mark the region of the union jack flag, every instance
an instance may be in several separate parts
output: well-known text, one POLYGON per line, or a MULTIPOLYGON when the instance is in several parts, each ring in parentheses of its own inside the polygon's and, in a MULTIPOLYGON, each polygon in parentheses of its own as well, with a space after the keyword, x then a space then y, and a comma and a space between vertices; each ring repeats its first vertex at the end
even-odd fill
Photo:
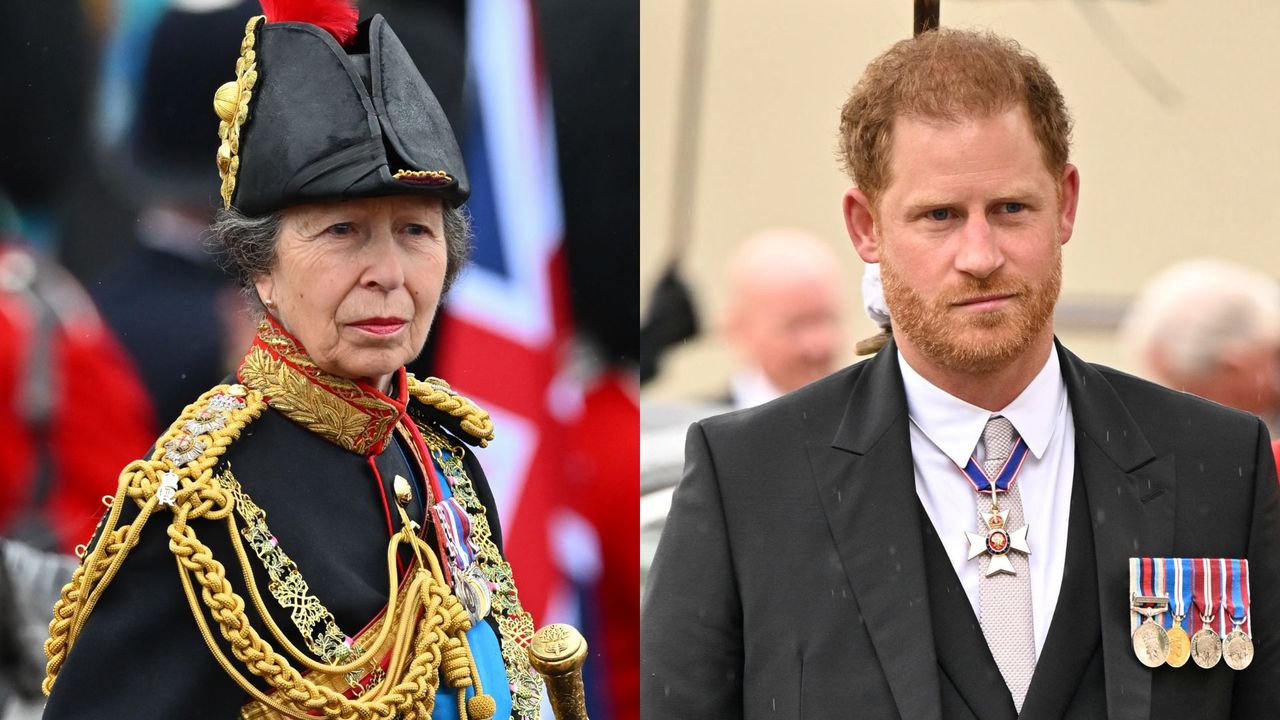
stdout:
POLYGON ((514 570, 522 603, 540 626, 557 620, 576 621, 560 614, 569 585, 556 561, 553 525, 561 514, 564 497, 562 450, 565 427, 577 411, 580 395, 564 375, 571 326, 562 243, 563 225, 550 98, 535 31, 532 3, 526 1, 470 0, 467 16, 469 68, 466 126, 462 134, 472 192, 468 205, 476 238, 472 264, 452 289, 437 330, 440 341, 436 364, 440 374, 493 415, 498 440, 480 455, 500 510, 505 553, 514 570))

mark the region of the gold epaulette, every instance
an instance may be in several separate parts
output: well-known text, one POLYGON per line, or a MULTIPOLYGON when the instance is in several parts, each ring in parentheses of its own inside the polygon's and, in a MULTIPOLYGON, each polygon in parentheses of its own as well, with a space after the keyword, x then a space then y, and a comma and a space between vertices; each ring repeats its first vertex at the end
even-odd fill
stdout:
POLYGON ((489 414, 467 398, 454 391, 446 381, 431 376, 422 381, 410 374, 408 378, 408 390, 411 397, 421 403, 458 419, 460 428, 474 439, 483 448, 494 439, 494 426, 489 414))
POLYGON ((83 561, 63 590, 54 610, 45 651, 48 658, 44 692, 48 694, 64 659, 100 596, 113 579, 130 550, 137 544, 141 530, 152 513, 162 508, 170 509, 183 522, 200 517, 216 520, 225 518, 231 510, 230 494, 214 478, 214 468, 229 445, 239 437, 244 427, 259 417, 267 405, 261 393, 239 385, 220 385, 203 394, 197 401, 189 405, 158 440, 150 458, 133 461, 121 472, 116 495, 109 501, 110 511, 104 516, 95 532, 97 538, 91 549, 76 548, 83 561), (131 499, 141 510, 132 523, 118 524, 125 498, 131 499))

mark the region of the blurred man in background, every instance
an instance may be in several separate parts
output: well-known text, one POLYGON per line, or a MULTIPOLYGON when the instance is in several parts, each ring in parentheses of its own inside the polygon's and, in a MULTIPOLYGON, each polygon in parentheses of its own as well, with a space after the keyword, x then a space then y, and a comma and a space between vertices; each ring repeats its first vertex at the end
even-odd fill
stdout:
MULTIPOLYGON (((176 417, 188 403, 229 371, 252 338, 254 323, 247 316, 236 284, 218 268, 202 243, 219 202, 217 176, 210 172, 209 129, 210 97, 227 76, 227 57, 237 51, 246 18, 260 10, 253 0, 219 0, 194 8, 176 6, 162 9, 149 21, 145 45, 117 51, 139 64, 127 120, 119 137, 102 150, 106 172, 111 173, 119 202, 134 211, 137 220, 110 237, 116 252, 91 275, 90 289, 108 324, 113 328, 141 373, 158 418, 176 417)), ((72 242, 82 241, 81 232, 105 233, 77 227, 72 242)), ((137 38, 121 33, 115 43, 134 42, 137 38)))
POLYGON ((1177 263, 1158 274, 1143 287, 1121 326, 1121 340, 1142 373, 1161 384, 1257 415, 1267 424, 1273 438, 1280 427, 1280 282, 1261 273, 1226 261, 1202 259, 1177 263))
POLYGON ((748 238, 731 257, 728 273, 729 296, 723 319, 722 334, 735 353, 738 363, 731 380, 731 404, 737 409, 761 404, 825 376, 839 366, 843 347, 840 260, 826 242, 797 228, 778 228, 761 232, 748 238))

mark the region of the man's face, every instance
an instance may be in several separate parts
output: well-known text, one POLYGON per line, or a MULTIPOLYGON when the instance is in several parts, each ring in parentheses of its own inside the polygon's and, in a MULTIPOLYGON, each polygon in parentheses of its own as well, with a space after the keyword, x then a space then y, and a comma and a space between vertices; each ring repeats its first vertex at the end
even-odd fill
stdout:
POLYGON ((993 116, 946 122, 899 117, 895 123, 891 157, 891 180, 873 213, 863 211, 864 242, 855 235, 858 190, 846 198, 846 215, 860 255, 868 262, 880 262, 883 286, 898 341, 906 354, 916 353, 943 369, 977 375, 1001 369, 1034 346, 1046 345, 1052 340, 1052 314, 1061 285, 1061 247, 1071 236, 1079 177, 1070 165, 1059 179, 1048 173, 1024 108, 1018 107, 993 116))
POLYGON ((842 336, 840 326, 840 300, 835 282, 824 276, 815 277, 800 276, 791 278, 778 278, 754 288, 750 297, 750 309, 740 321, 739 339, 743 351, 779 391, 788 392, 821 378, 835 369, 842 336))

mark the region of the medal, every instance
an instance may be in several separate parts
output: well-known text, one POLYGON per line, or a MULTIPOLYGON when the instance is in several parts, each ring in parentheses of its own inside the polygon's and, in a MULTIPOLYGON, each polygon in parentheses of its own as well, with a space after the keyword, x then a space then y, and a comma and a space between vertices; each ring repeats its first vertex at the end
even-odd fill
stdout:
POLYGON ((1192 603, 1191 560, 1179 559, 1161 559, 1167 584, 1170 585, 1168 576, 1172 573, 1171 599, 1173 603, 1171 627, 1167 631, 1169 643, 1169 651, 1166 663, 1172 667, 1182 667, 1190 658, 1191 646, 1190 639, 1185 630, 1184 625, 1187 609, 1192 603))
POLYGON ((1169 645, 1169 652, 1165 662, 1172 667, 1182 667, 1189 660, 1191 652, 1191 642, 1182 626, 1178 624, 1166 633, 1169 645))
POLYGON ((1138 586, 1144 594, 1131 596, 1131 609, 1146 618, 1133 633, 1133 649, 1138 660, 1147 667, 1155 668, 1165 663, 1169 655, 1170 645, 1168 636, 1163 626, 1155 621, 1154 617, 1168 611, 1169 597, 1160 594, 1157 585, 1157 575, 1154 571, 1155 561, 1150 558, 1141 558, 1138 567, 1138 586))
POLYGON ((972 456, 962 471, 978 493, 991 493, 992 511, 982 516, 986 527, 986 533, 965 532, 969 545, 968 559, 973 559, 985 553, 990 559, 985 575, 989 577, 1001 573, 1017 575, 1008 555, 1011 551, 1032 554, 1027 540, 1028 525, 1013 529, 1008 528, 1008 512, 1000 510, 998 494, 1009 492, 1028 452, 1025 442, 1019 437, 993 483, 972 456))
POLYGON ((1244 670, 1252 662, 1254 650, 1251 638, 1242 628, 1246 621, 1249 602, 1247 579, 1248 575, 1247 560, 1233 559, 1222 563, 1230 563, 1230 593, 1224 596, 1224 614, 1229 614, 1232 622, 1232 630, 1227 633, 1222 642, 1223 658, 1227 665, 1235 670, 1244 670))
POLYGON ((1198 572, 1194 584, 1194 599, 1196 606, 1202 610, 1199 616, 1202 625, 1191 638, 1191 657, 1199 667, 1207 669, 1214 667, 1220 660, 1222 652, 1221 636, 1212 628, 1217 615, 1214 600, 1214 594, 1217 589, 1214 574, 1217 563, 1209 559, 1198 559, 1194 566, 1198 572))

